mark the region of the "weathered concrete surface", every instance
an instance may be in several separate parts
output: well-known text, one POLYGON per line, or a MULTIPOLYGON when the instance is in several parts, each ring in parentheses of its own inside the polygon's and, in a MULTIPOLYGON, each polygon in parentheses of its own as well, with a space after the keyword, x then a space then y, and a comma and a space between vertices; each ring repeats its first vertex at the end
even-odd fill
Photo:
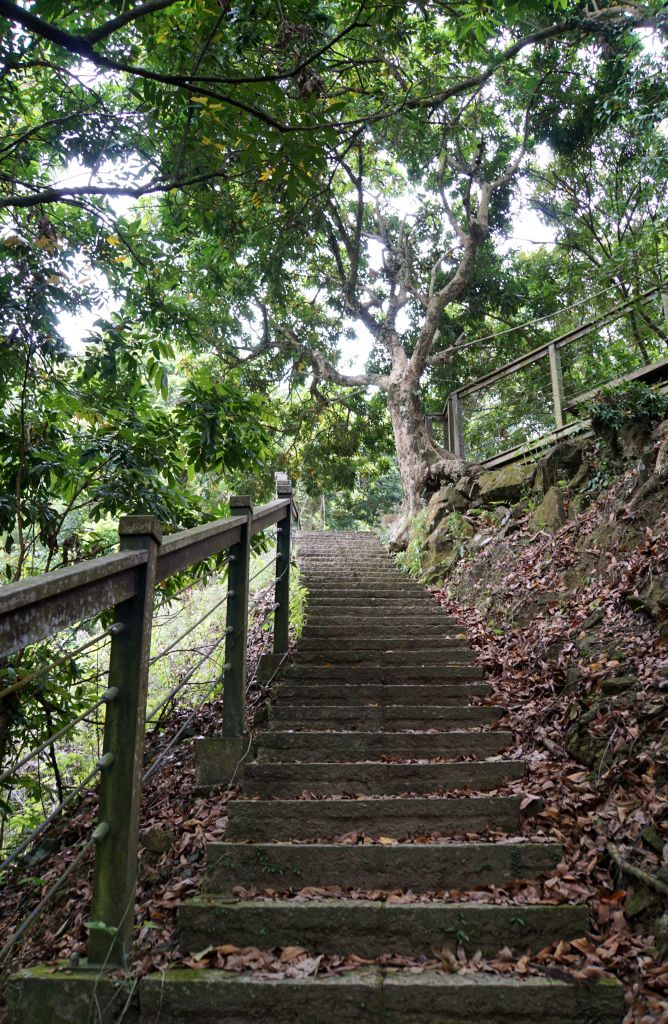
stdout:
POLYGON ((402 798, 382 800, 281 800, 259 801, 234 800, 229 802, 227 839, 237 841, 284 841, 294 839, 314 839, 355 832, 375 837, 385 836, 400 839, 431 834, 450 835, 478 833, 494 827, 511 834, 518 832, 520 821, 520 800, 516 797, 483 797, 470 798, 402 798))
POLYGON ((510 746, 513 740, 512 733, 498 730, 478 733, 459 731, 435 733, 395 733, 363 732, 351 733, 309 732, 272 732, 261 734, 257 739, 259 761, 312 761, 315 755, 319 760, 346 761, 360 761, 375 760, 384 756, 408 759, 452 758, 474 753, 477 757, 487 757, 499 754, 510 746))
POLYGON ((422 646, 418 649, 408 650, 398 650, 364 651, 336 648, 323 651, 300 651, 293 662, 295 667, 304 666, 344 665, 349 667, 374 665, 407 667, 432 665, 445 668, 451 665, 472 664, 476 655, 466 646, 460 644, 456 646, 448 646, 441 649, 433 649, 422 646))
POLYGON ((370 682, 398 682, 403 681, 413 683, 423 680, 432 683, 442 682, 451 683, 458 679, 474 681, 483 679, 483 669, 475 665, 455 664, 443 667, 436 665, 412 666, 400 665, 361 664, 355 667, 353 676, 351 669, 332 663, 321 665, 292 664, 283 675, 284 680, 297 680, 328 681, 338 680, 349 683, 353 681, 361 683, 370 682))
POLYGON ((462 945, 470 955, 480 950, 485 956, 493 956, 506 946, 518 953, 539 950, 560 938, 566 940, 584 937, 589 927, 587 907, 567 905, 556 906, 528 905, 522 907, 465 903, 434 903, 404 904, 342 899, 307 902, 290 901, 250 900, 233 903, 200 896, 180 906, 178 916, 178 934, 181 947, 192 952, 223 943, 269 949, 297 945, 317 954, 353 954, 365 957, 375 957, 387 952, 410 956, 429 954, 447 942, 462 945))
POLYGON ((211 737, 198 739, 195 747, 196 761, 196 788, 205 788, 212 785, 230 785, 233 780, 240 778, 245 763, 254 753, 253 742, 251 736, 245 735, 240 737, 211 737))
MULTIPOLYGON (((317 652, 326 660, 334 651, 359 650, 360 642, 358 637, 341 635, 330 636, 308 637, 302 639, 299 646, 300 660, 304 653, 317 652)), ((395 626, 394 636, 376 636, 365 638, 364 647, 365 652, 407 651, 414 652, 417 644, 415 636, 403 637, 395 626)), ((470 647, 461 633, 446 635, 433 631, 421 638, 420 646, 432 650, 461 650, 470 651, 470 647)))
POLYGON ((469 788, 474 791, 499 789, 505 782, 523 778, 526 770, 523 761, 486 761, 477 762, 410 764, 385 762, 350 764, 251 763, 246 766, 244 774, 244 792, 247 796, 278 797, 285 799, 298 798, 305 792, 318 796, 337 794, 360 795, 387 795, 405 793, 431 793, 439 791, 454 791, 469 788))
POLYGON ((531 878, 554 869, 563 855, 559 843, 519 843, 514 844, 472 843, 376 845, 303 845, 214 843, 208 847, 204 892, 232 896, 235 885, 287 892, 310 886, 339 886, 344 889, 393 890, 400 878, 403 889, 417 893, 472 889, 478 886, 500 885, 518 878, 531 878))
POLYGON ((582 1024, 591 1020, 601 1024, 619 1024, 623 1011, 623 992, 620 983, 607 979, 594 985, 572 985, 559 980, 532 977, 524 979, 483 974, 465 976, 437 971, 412 975, 368 969, 329 978, 280 979, 258 978, 250 974, 178 969, 143 978, 140 987, 142 1024, 268 1024, 341 1024, 348 1021, 357 1024, 537 1024, 582 1024))
POLYGON ((416 708, 423 704, 446 706, 488 696, 491 689, 487 684, 461 682, 457 684, 444 683, 407 685, 387 683, 349 684, 341 683, 295 683, 283 682, 274 692, 272 703, 279 706, 282 702, 315 705, 322 704, 327 705, 363 703, 376 704, 408 705, 416 708))
POLYGON ((337 706, 304 706, 296 704, 281 703, 271 706, 269 714, 270 728, 278 729, 297 728, 337 730, 352 729, 393 731, 422 729, 426 728, 444 730, 454 728, 490 725, 499 720, 504 714, 503 709, 491 706, 409 707, 384 704, 377 706, 360 705, 337 706))
POLYGON ((42 966, 22 970, 9 979, 7 987, 7 999, 9 1024, 111 1024, 119 1019, 123 1008, 127 1005, 122 1024, 139 1024, 138 998, 133 996, 134 982, 130 980, 112 979, 98 971, 58 969, 54 966, 42 966))

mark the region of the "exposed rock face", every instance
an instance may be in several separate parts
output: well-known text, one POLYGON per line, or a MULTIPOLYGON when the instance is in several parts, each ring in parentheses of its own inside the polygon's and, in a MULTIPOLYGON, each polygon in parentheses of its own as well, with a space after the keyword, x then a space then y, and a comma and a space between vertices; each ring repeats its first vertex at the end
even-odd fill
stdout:
POLYGON ((540 483, 541 488, 545 493, 552 487, 558 484, 561 479, 570 479, 579 469, 583 461, 582 445, 566 441, 558 444, 552 449, 539 461, 537 469, 537 479, 540 483))
POLYGON ((655 618, 664 619, 668 613, 668 574, 651 578, 638 593, 630 595, 627 600, 631 607, 655 618))
POLYGON ((500 469, 484 473, 479 479, 479 497, 482 502, 502 501, 512 503, 516 502, 521 498, 524 491, 532 485, 537 470, 534 464, 514 463, 500 469))
POLYGON ((564 522, 565 517, 564 510, 564 499, 563 492, 555 486, 551 486, 546 494, 543 501, 535 510, 529 520, 529 524, 532 529, 537 531, 543 529, 555 529, 564 522))
POLYGON ((426 529, 429 533, 436 528, 447 514, 453 511, 461 511, 468 507, 468 502, 462 493, 451 484, 442 488, 433 495, 427 507, 426 529))

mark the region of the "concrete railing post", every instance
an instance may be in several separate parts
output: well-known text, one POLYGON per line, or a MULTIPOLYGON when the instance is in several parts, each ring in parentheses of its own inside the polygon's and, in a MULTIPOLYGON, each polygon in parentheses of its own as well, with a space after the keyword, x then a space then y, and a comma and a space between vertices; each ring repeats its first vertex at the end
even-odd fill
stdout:
POLYGON ((246 657, 248 622, 249 577, 252 504, 249 496, 234 496, 229 499, 231 516, 246 516, 246 523, 242 526, 240 540, 230 548, 230 559, 228 573, 227 626, 223 698, 223 736, 228 737, 242 737, 244 730, 244 713, 246 686, 246 657))
POLYGON ((290 503, 286 510, 286 517, 279 522, 277 537, 275 594, 274 603, 277 605, 274 618, 274 641, 273 650, 275 655, 282 655, 288 650, 289 642, 290 568, 292 517, 292 485, 286 474, 276 473, 276 490, 277 498, 290 498, 290 503))
POLYGON ((121 519, 119 524, 120 546, 122 551, 147 550, 147 561, 138 569, 139 585, 135 596, 115 606, 114 621, 124 627, 112 638, 109 673, 109 687, 117 689, 117 697, 107 705, 104 735, 104 753, 113 755, 113 763, 101 774, 99 820, 108 824, 108 832, 96 843, 91 919, 89 923, 88 962, 92 965, 125 966, 129 959, 132 942, 137 874, 138 835, 145 728, 145 721, 156 565, 163 529, 153 516, 128 516, 121 519))

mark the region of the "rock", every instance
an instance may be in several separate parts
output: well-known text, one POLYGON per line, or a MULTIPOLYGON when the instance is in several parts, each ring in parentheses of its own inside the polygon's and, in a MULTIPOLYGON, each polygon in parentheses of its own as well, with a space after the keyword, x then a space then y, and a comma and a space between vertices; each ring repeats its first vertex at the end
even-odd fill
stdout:
POLYGON ((645 911, 654 906, 656 902, 656 897, 647 887, 643 886, 639 883, 634 884, 639 886, 627 897, 624 908, 624 914, 630 920, 640 915, 645 911))
POLYGON ((595 609, 583 623, 583 629, 591 629, 600 624, 604 618, 604 613, 602 609, 595 609))
POLYGON ((462 511, 468 507, 468 500, 453 485, 448 485, 441 488, 432 496, 427 507, 426 529, 429 534, 441 521, 447 514, 453 511, 462 511))
POLYGON ((531 487, 536 471, 534 465, 517 462, 497 470, 492 470, 482 474, 479 479, 480 497, 483 502, 499 501, 513 503, 519 501, 525 491, 531 487))
POLYGON ((654 618, 664 618, 668 609, 668 577, 661 576, 650 579, 636 594, 632 594, 627 597, 627 603, 635 610, 640 611, 654 618))
POLYGON ((591 463, 587 460, 583 460, 579 468, 573 477, 569 479, 569 487, 575 490, 579 489, 589 476, 592 470, 591 463))
POLYGON ((562 479, 566 480, 573 476, 580 468, 583 458, 582 448, 578 445, 568 441, 564 441, 553 448, 538 462, 537 474, 541 477, 544 492, 555 486, 562 479))
POLYGON ((629 675, 625 676, 615 677, 601 681, 601 689, 604 695, 615 695, 623 693, 635 687, 636 685, 636 677, 629 675))
POLYGON ((664 841, 657 831, 653 826, 647 826, 641 834, 643 841, 653 849, 657 853, 662 857, 663 851, 664 841))
POLYGON ((558 488, 552 485, 546 494, 542 503, 534 511, 529 520, 529 527, 536 531, 543 529, 555 529, 563 523, 565 518, 563 492, 558 488))
POLYGON ((629 457, 639 456, 646 452, 651 444, 651 427, 644 423, 633 422, 624 425, 619 429, 618 438, 623 454, 629 457))
POLYGON ((477 479, 473 476, 465 475, 460 478, 455 485, 455 489, 469 501, 476 500, 480 494, 480 487, 477 479))
POLYGON ((667 437, 668 437, 668 420, 663 420, 653 428, 651 437, 655 441, 660 441, 667 437))
POLYGON ((173 831, 156 826, 154 826, 142 832, 139 837, 141 846, 152 853, 159 854, 166 853, 170 848, 176 839, 176 835, 173 831))

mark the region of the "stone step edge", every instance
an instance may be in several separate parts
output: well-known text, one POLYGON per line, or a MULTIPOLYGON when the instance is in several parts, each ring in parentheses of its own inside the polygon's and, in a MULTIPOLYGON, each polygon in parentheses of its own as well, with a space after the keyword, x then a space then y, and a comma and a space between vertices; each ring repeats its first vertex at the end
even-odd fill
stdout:
POLYGON ((484 886, 499 885, 518 879, 532 879, 552 872, 563 857, 563 847, 557 843, 536 843, 519 841, 500 844, 455 841, 445 844, 358 844, 350 846, 309 843, 300 844, 263 842, 245 843, 219 841, 207 843, 202 891, 205 895, 232 897, 238 884, 280 892, 297 891, 306 886, 340 885, 345 890, 367 891, 400 889, 420 893, 454 890, 465 892, 484 886))
POLYGON ((551 904, 509 905, 456 902, 410 903, 339 899, 324 899, 304 902, 293 899, 263 899, 231 901, 200 896, 184 902, 178 909, 177 935, 182 949, 192 953, 223 941, 242 946, 253 945, 274 949, 296 944, 314 953, 345 955, 349 953, 372 958, 388 953, 411 956, 430 953, 448 940, 463 947, 469 956, 480 950, 486 956, 493 956, 506 946, 518 952, 537 951, 553 942, 584 937, 589 930, 589 909, 583 904, 551 904))
POLYGON ((589 985, 548 978, 523 978, 482 973, 466 976, 433 971, 418 974, 369 968, 331 977, 276 979, 210 969, 199 971, 170 968, 139 980, 140 1024, 152 1023, 159 1018, 165 1024, 197 1020, 226 1022, 232 1019, 239 1024, 268 1020, 281 1024, 386 1024, 405 1024, 409 1020, 434 1020, 435 1013, 451 1024, 469 1024, 494 1020, 495 1024, 570 1024, 577 1020, 595 1020, 600 1024, 620 1024, 624 1011, 623 989, 619 981, 606 979, 589 985))

